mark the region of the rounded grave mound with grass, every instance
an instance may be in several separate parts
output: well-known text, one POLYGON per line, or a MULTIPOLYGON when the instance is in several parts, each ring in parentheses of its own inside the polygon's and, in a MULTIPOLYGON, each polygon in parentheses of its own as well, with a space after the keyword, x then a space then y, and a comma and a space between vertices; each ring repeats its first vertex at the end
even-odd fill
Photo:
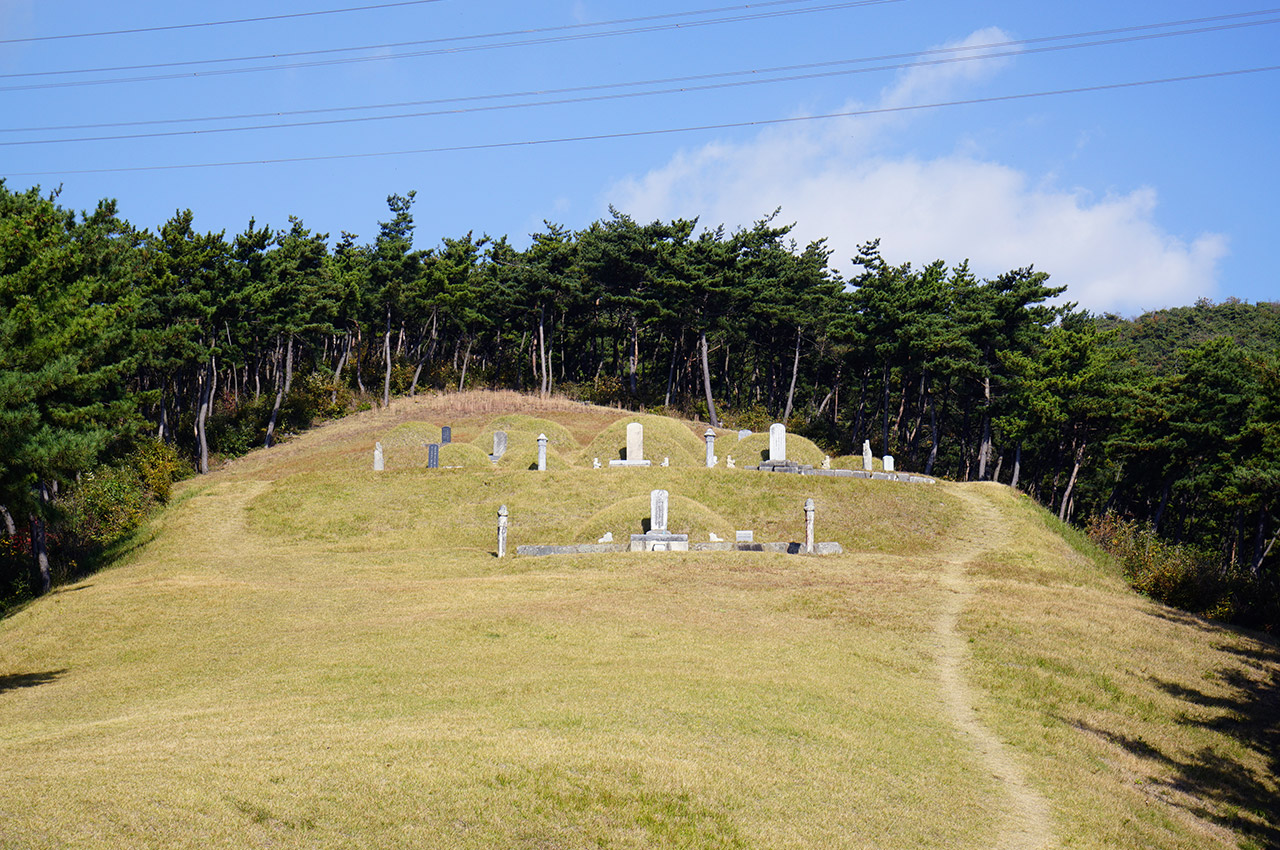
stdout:
POLYGON ((498 431, 508 432, 509 440, 516 434, 530 434, 535 440, 539 434, 545 434, 548 439, 548 447, 563 455, 573 452, 579 447, 568 429, 564 426, 554 421, 522 414, 507 414, 496 418, 488 423, 482 433, 473 442, 487 453, 492 451, 494 433, 498 431))
POLYGON ((624 459, 627 442, 627 426, 633 422, 639 422, 643 427, 643 439, 644 459, 652 461, 654 466, 660 465, 664 458, 669 458, 671 466, 705 466, 705 443, 686 425, 671 418, 653 415, 637 415, 622 418, 612 423, 601 431, 580 456, 580 463, 589 464, 595 458, 599 458, 603 466, 608 466, 609 461, 624 459))
MULTIPOLYGON (((718 454, 730 454, 734 457, 736 466, 755 466, 769 459, 769 448, 770 440, 768 432, 756 432, 737 442, 732 448, 718 454)), ((820 468, 826 454, 809 439, 789 432, 786 436, 786 459, 820 468)))
MULTIPOLYGON (((500 469, 523 470, 536 470, 538 454, 538 432, 514 431, 507 431, 508 437, 506 453, 495 463, 490 462, 491 467, 495 466, 500 469)), ((548 470, 570 469, 573 465, 559 452, 552 448, 549 434, 546 465, 548 470)), ((475 444, 478 450, 485 451, 484 444, 475 444)), ((492 436, 488 442, 488 448, 492 449, 492 436)))
MULTIPOLYGON (((864 470, 862 453, 854 455, 843 455, 832 458, 831 465, 833 469, 864 470)), ((882 458, 873 456, 873 462, 872 469, 875 471, 883 471, 883 462, 882 458)))
MULTIPOLYGON (((382 443, 385 469, 391 471, 417 468, 426 466, 428 455, 428 444, 441 442, 441 427, 425 422, 408 422, 397 426, 378 437, 377 441, 382 443)), ((371 467, 373 446, 370 446, 368 456, 371 467)))
MULTIPOLYGON (((650 494, 621 500, 599 511, 585 521, 578 529, 576 543, 593 543, 610 531, 616 543, 627 543, 631 534, 641 534, 649 530, 650 510, 650 494)), ((691 542, 703 542, 709 540, 709 533, 714 533, 722 539, 733 541, 734 527, 731 522, 701 503, 689 498, 673 494, 669 498, 667 531, 674 534, 688 534, 691 542)))
POLYGON ((440 446, 439 463, 440 467, 459 467, 471 469, 489 468, 493 466, 487 453, 477 445, 469 443, 452 443, 440 446))

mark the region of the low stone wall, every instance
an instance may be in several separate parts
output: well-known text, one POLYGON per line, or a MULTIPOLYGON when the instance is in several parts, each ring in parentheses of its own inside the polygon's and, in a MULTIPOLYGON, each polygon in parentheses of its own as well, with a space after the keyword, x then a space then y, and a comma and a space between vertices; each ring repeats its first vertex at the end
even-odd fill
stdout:
MULTIPOLYGON (((533 544, 516 546, 516 555, 529 557, 571 554, 596 554, 629 552, 629 544, 615 543, 569 545, 547 545, 533 544)), ((724 551, 769 552, 783 554, 804 554, 804 544, 795 542, 741 543, 729 541, 689 542, 689 551, 724 551)), ((836 555, 844 553, 842 546, 837 542, 815 542, 814 555, 836 555)))

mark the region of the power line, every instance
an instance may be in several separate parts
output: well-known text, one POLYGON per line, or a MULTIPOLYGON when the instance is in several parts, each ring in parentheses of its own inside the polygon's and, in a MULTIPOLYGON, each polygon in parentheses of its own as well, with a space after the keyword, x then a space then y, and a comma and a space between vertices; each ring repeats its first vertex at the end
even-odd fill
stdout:
MULTIPOLYGON (((636 83, 601 84, 544 92, 549 94, 604 90, 643 85, 663 85, 736 76, 750 76, 745 80, 607 94, 598 94, 539 101, 443 109, 431 111, 191 130, 180 130, 54 139, 37 139, 0 142, 0 147, 143 139, 362 123, 569 104, 770 84, 889 70, 896 70, 1103 46, 1280 23, 1280 17, 1262 20, 1153 33, 1137 34, 1070 44, 1045 44, 1051 42, 1106 34, 1163 28, 1204 20, 1150 24, 1115 29, 928 50, 882 57, 850 59, 775 68, 727 72, 636 83), (901 58, 913 58, 960 52, 999 51, 895 64, 884 64, 827 71, 813 69, 901 58), (799 70, 812 71, 807 73, 765 78, 760 75, 799 70), (1034 44, 1046 46, 1021 49, 1034 44)), ((436 105, 477 100, 531 96, 542 92, 502 95, 488 95, 471 98, 449 98, 405 104, 344 108, 345 110, 387 108, 409 105, 436 105)), ((299 110, 293 114, 322 113, 341 110, 299 110)), ((106 126, 133 126, 169 121, 101 125, 106 126)), ((1238 16, 1218 16, 1215 20, 1238 16)), ((225 119, 185 119, 191 121, 225 119)))
POLYGON ((950 107, 1008 102, 1034 98, 1098 92, 1181 82, 1187 82, 1267 72, 1280 71, 1280 65, 1251 68, 1072 88, 912 105, 874 108, 813 115, 644 130, 515 141, 480 143, 405 150, 266 159, 166 165, 22 172, 11 173, 9 177, 144 172, 331 161, 500 149, 580 142, 601 141, 720 130, 782 125, 842 118, 848 118, 950 107))
POLYGON ((0 92, 21 91, 139 82, 145 82, 349 64, 547 44, 775 18, 900 2, 905 0, 851 0, 806 8, 776 10, 665 24, 653 24, 648 22, 807 2, 813 0, 771 0, 767 2, 589 23, 381 44, 275 54, 108 67, 1 74, 0 79, 13 79, 184 67, 356 52, 379 51, 403 47, 533 35, 639 23, 629 28, 587 33, 580 32, 492 43, 445 47, 387 54, 272 64, 249 67, 48 83, 37 83, 0 87, 0 92))
POLYGON ((0 39, 0 44, 12 44, 147 33, 263 22, 392 8, 442 2, 442 0, 402 0, 402 2, 394 2, 362 6, 226 20, 167 25, 106 31, 28 37, 9 39, 0 39))

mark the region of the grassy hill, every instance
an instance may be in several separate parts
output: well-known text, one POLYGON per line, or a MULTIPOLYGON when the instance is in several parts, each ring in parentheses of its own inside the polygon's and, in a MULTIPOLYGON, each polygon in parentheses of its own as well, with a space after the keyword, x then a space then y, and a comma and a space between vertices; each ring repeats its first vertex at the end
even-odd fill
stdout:
MULTIPOLYGON (((920 485, 699 469, 702 424, 644 420, 672 467, 592 470, 592 457, 616 457, 627 416, 615 410, 482 393, 414 400, 339 421, 188 483, 123 564, 58 591, 0 622, 0 847, 701 848, 1280 848, 1276 795, 1280 651, 1264 639, 1192 619, 1131 594, 1114 570, 1023 497, 999 485, 920 485), (495 558, 497 506, 509 505, 512 544, 587 542, 641 531, 651 488, 672 492, 671 525, 698 535, 750 528, 758 540, 803 540, 803 499, 816 500, 818 539, 841 542, 845 555, 813 558, 744 551, 495 558), (555 428, 551 471, 528 471, 525 455, 503 464, 478 463, 501 416, 515 437, 555 428), (421 443, 452 424, 455 469, 425 470, 421 443), (387 472, 371 472, 374 440, 387 447, 387 472)), ((737 454, 726 431, 716 453, 737 454)))

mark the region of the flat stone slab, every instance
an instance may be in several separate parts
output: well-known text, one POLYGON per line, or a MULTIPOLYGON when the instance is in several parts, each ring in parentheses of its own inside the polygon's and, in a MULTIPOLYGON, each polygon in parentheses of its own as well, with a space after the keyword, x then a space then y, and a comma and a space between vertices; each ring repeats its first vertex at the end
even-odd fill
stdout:
POLYGON ((652 465, 652 460, 639 460, 635 461, 616 459, 609 461, 609 467, 648 467, 652 465))
POLYGON ((516 554, 522 556, 538 556, 568 554, 596 554, 624 552, 628 550, 628 545, 619 543, 609 544, 594 543, 594 544, 560 545, 517 545, 516 554))
POLYGON ((649 532, 645 534, 631 534, 629 548, 633 552, 664 551, 689 551, 690 547, 688 535, 663 532, 649 532))

